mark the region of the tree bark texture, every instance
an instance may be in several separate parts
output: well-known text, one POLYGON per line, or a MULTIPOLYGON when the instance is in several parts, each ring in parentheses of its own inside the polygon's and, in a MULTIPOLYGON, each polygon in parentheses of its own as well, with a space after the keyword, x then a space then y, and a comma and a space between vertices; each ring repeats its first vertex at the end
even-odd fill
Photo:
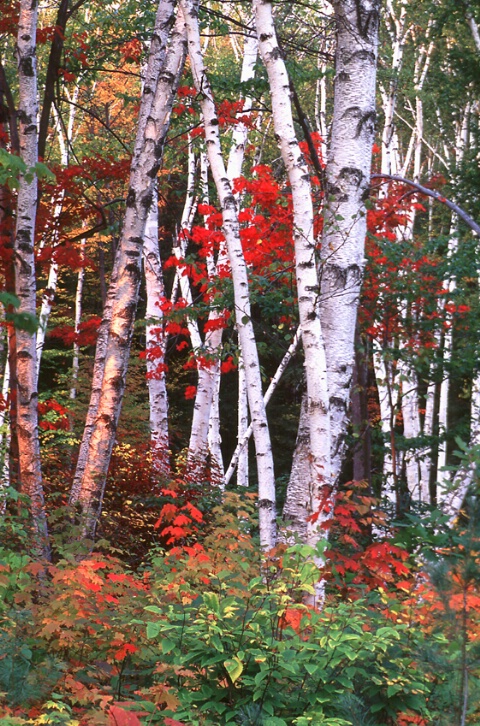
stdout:
MULTIPOLYGON (((330 486, 330 427, 326 360, 324 340, 320 321, 319 290, 315 249, 314 218, 309 173, 297 140, 293 121, 289 78, 276 35, 272 12, 272 3, 261 0, 253 0, 260 54, 267 70, 271 96, 275 134, 288 175, 293 200, 295 261, 300 325, 305 358, 305 367, 307 387, 307 411, 310 433, 310 470, 313 475, 309 482, 309 513, 317 512, 321 506, 324 485, 330 486)), ((313 546, 321 538, 320 519, 307 521, 307 542, 313 546)))
MULTIPOLYGON (((19 83, 19 131, 20 155, 29 171, 29 176, 22 174, 18 191, 15 239, 15 292, 20 301, 19 312, 36 315, 36 288, 34 246, 38 185, 36 174, 32 170, 38 160, 36 40, 37 18, 37 5, 35 0, 21 0, 17 42, 18 77, 19 83)), ((23 492, 30 497, 34 537, 33 547, 39 554, 49 559, 48 532, 43 492, 38 431, 38 399, 36 373, 36 335, 22 330, 16 330, 17 426, 21 487, 23 492)))
MULTIPOLYGON (((148 213, 153 201, 156 176, 161 162, 175 92, 184 65, 186 45, 183 19, 179 13, 172 32, 171 28, 173 19, 174 3, 162 0, 159 7, 141 102, 137 134, 132 162, 123 228, 117 252, 118 276, 112 291, 112 305, 111 320, 107 325, 107 338, 100 394, 92 392, 89 415, 93 422, 90 434, 85 430, 86 462, 78 465, 71 500, 72 504, 79 503, 82 511, 82 529, 84 535, 92 537, 99 514, 123 396, 138 298, 145 227, 148 213), (170 43, 167 52, 167 41, 170 35, 170 43)), ((98 350, 96 355, 103 358, 103 351, 98 350)))
POLYGON ((369 194, 372 148, 376 120, 375 98, 378 34, 380 2, 376 0, 340 0, 334 3, 337 32, 333 116, 326 171, 327 183, 327 196, 321 252, 321 319, 326 348, 332 446, 332 480, 337 480, 343 457, 353 367, 355 331, 360 290, 363 277, 366 228, 366 214, 365 203, 369 194))

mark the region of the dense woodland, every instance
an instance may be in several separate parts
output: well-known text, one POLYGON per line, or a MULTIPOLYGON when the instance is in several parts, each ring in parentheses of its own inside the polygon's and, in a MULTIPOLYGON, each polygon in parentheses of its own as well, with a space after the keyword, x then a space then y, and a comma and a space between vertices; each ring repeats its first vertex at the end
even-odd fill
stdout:
POLYGON ((477 0, 395 0, 275 1, 0 0, 0 724, 82 726, 349 726, 462 726, 480 724, 480 313, 480 6, 477 0))

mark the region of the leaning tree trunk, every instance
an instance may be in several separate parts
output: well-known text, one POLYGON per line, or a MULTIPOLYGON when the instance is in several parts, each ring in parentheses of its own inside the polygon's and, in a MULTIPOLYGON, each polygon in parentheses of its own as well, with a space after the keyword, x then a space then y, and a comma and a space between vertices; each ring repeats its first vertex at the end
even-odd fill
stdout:
POLYGON ((111 318, 108 328, 103 375, 99 397, 96 401, 92 392, 93 424, 89 431, 85 430, 82 446, 86 454, 85 460, 78 465, 70 502, 80 506, 82 517, 82 535, 93 537, 99 514, 124 391, 140 283, 144 231, 149 208, 152 203, 156 177, 161 161, 174 97, 179 78, 183 70, 186 48, 183 18, 178 14, 168 50, 166 48, 173 18, 174 3, 166 0, 160 1, 140 109, 137 135, 132 162, 124 223, 117 253, 118 277, 114 285, 111 318))
POLYGON ((189 52, 195 86, 199 95, 205 131, 208 156, 222 211, 223 227, 232 274, 236 312, 236 325, 245 364, 250 409, 254 433, 258 471, 259 489, 259 518, 261 547, 265 549, 271 548, 275 544, 276 534, 275 482, 270 438, 262 392, 262 385, 258 355, 251 315, 248 275, 240 238, 237 206, 227 174, 221 148, 218 120, 216 115, 215 106, 203 61, 198 23, 198 3, 193 0, 180 0, 186 17, 189 52))
MULTIPOLYGON (((21 175, 18 193, 15 241, 15 292, 20 301, 19 312, 35 316, 36 310, 36 291, 34 243, 38 188, 38 180, 33 170, 38 160, 37 95, 36 48, 37 4, 29 0, 21 0, 17 44, 19 88, 19 123, 20 155, 29 173, 21 175)), ((36 375, 36 335, 24 330, 16 330, 17 382, 17 427, 21 490, 30 497, 33 526, 33 546, 38 554, 49 557, 48 532, 42 482, 38 428, 38 399, 36 375)))
POLYGON ((365 203, 369 193, 372 147, 374 138, 376 111, 375 106, 377 53, 380 1, 376 0, 340 0, 334 3, 337 32, 337 39, 333 117, 326 172, 327 182, 325 214, 321 253, 321 319, 326 348, 332 444, 332 477, 334 481, 338 479, 343 458, 354 357, 354 341, 360 290, 363 277, 366 228, 366 212, 365 203))

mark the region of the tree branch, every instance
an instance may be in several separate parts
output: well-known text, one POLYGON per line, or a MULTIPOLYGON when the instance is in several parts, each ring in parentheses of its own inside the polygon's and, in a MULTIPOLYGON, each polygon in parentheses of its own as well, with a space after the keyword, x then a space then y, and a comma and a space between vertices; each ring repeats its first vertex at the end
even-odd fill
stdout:
POLYGON ((371 174, 371 179, 383 179, 408 185, 414 189, 419 193, 432 198, 444 204, 450 209, 475 232, 480 236, 480 225, 467 214, 460 206, 448 199, 438 192, 403 177, 379 173, 371 174))

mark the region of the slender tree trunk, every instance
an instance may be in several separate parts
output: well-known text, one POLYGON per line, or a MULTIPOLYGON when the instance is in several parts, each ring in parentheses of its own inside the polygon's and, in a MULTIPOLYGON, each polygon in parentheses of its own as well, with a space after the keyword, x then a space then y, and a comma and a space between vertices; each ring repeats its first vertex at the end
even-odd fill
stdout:
POLYGON ((259 511, 260 539, 262 548, 268 549, 275 545, 276 533, 275 483, 270 439, 262 391, 262 386, 258 354, 251 316, 248 275, 240 239, 237 206, 226 171, 221 149, 218 121, 210 87, 203 62, 198 24, 198 4, 190 0, 181 0, 181 6, 184 10, 186 19, 190 60, 196 89, 199 94, 205 131, 208 156, 222 211, 224 232, 232 273, 236 312, 236 324, 246 369, 249 403, 253 426, 256 447, 259 487, 259 511))
MULTIPOLYGON (((36 335, 25 331, 16 330, 17 384, 17 428, 20 474, 22 491, 30 497, 33 522, 33 545, 36 552, 48 559, 50 555, 41 470, 38 430, 38 400, 36 374, 36 335)), ((21 0, 17 42, 17 51, 19 82, 19 123, 20 155, 29 170, 33 168, 38 161, 37 94, 36 51, 37 7, 35 0, 21 0)), ((31 178, 21 175, 18 193, 15 244, 15 292, 20 301, 19 312, 36 315, 36 290, 34 244, 38 186, 36 174, 30 171, 31 178)))
POLYGON ((96 359, 104 357, 104 370, 99 398, 93 391, 88 416, 94 420, 90 430, 85 429, 82 445, 86 450, 86 459, 78 464, 70 500, 72 504, 79 503, 82 511, 82 530, 84 535, 93 537, 99 514, 124 391, 140 281, 143 243, 147 215, 152 203, 156 176, 161 162, 175 91, 184 66, 185 50, 184 21, 178 13, 174 30, 170 31, 175 3, 164 0, 160 1, 140 109, 137 135, 134 148, 124 222, 117 253, 118 276, 112 291, 111 323, 107 323, 106 350, 97 349, 96 359), (171 33, 170 44, 167 51, 167 40, 171 33))
MULTIPOLYGON (((217 471, 223 482, 224 472, 220 445, 221 441, 219 426, 218 396, 221 374, 220 359, 223 331, 219 329, 207 333, 203 347, 209 365, 200 367, 198 373, 198 382, 189 448, 189 471, 197 476, 204 476, 204 470, 208 458, 211 471, 217 471)), ((239 123, 234 130, 227 168, 227 177, 231 182, 241 174, 248 135, 248 129, 244 123, 239 123)), ((257 52, 256 35, 248 34, 245 41, 241 77, 242 83, 253 79, 257 52)), ((223 244, 216 265, 212 255, 207 260, 207 264, 210 281, 214 281, 217 275, 217 270, 228 263, 227 250, 223 244)), ((221 312, 215 308, 210 312, 208 322, 214 324, 221 316, 221 312)), ((244 112, 248 113, 251 108, 251 99, 247 97, 244 104, 244 112)), ((207 189, 207 177, 202 186, 207 189)))
POLYGON ((165 479, 170 475, 170 461, 168 419, 168 400, 166 384, 166 375, 164 370, 166 341, 162 311, 160 305, 165 295, 158 237, 158 208, 157 189, 155 185, 153 203, 148 214, 145 230, 144 250, 143 250, 147 300, 146 311, 147 324, 146 329, 146 355, 147 381, 149 400, 150 444, 154 470, 165 479), (151 356, 153 349, 156 354, 151 356))
MULTIPOLYGON (((269 403, 284 372, 290 361, 298 348, 301 336, 298 328, 293 339, 277 369, 274 376, 271 380, 264 397, 265 407, 269 403)), ((247 449, 247 445, 253 431, 252 423, 246 428, 242 439, 239 440, 225 476, 225 485, 229 483, 236 467, 240 466, 242 450, 247 449)), ((249 483, 243 484, 243 478, 239 481, 237 472, 237 484, 246 486, 249 483)), ((309 480, 305 480, 304 485, 309 480)))
MULTIPOLYGON (((83 291, 85 276, 85 268, 83 265, 78 272, 77 277, 77 283, 75 299, 75 316, 74 320, 75 334, 78 335, 82 316, 83 291)), ((78 342, 74 342, 73 347, 72 372, 72 382, 69 396, 71 400, 75 400, 77 393, 77 385, 80 362, 80 346, 78 342)), ((86 241, 84 238, 81 243, 82 255, 82 261, 84 261, 86 241)))

